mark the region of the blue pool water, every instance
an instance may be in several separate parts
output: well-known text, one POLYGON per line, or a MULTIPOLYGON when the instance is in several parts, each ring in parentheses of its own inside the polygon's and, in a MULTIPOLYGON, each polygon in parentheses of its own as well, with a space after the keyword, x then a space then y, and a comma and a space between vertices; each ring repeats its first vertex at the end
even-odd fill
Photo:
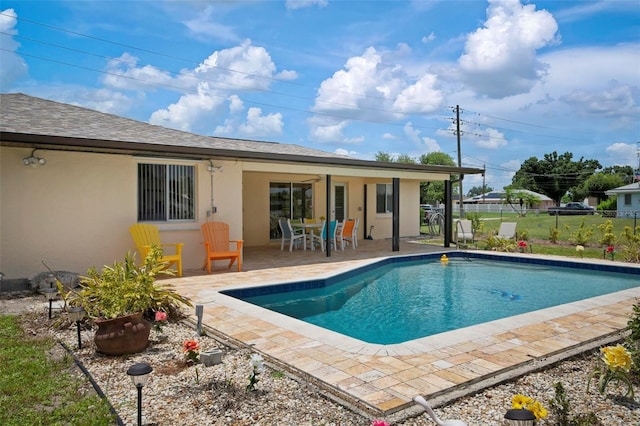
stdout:
POLYGON ((393 344, 532 311, 640 286, 640 281, 637 270, 625 273, 608 270, 580 269, 558 266, 558 261, 550 264, 517 263, 483 259, 482 257, 453 257, 446 266, 440 263, 439 257, 428 257, 390 262, 331 280, 320 280, 250 289, 224 291, 224 293, 263 307, 370 343, 393 344))

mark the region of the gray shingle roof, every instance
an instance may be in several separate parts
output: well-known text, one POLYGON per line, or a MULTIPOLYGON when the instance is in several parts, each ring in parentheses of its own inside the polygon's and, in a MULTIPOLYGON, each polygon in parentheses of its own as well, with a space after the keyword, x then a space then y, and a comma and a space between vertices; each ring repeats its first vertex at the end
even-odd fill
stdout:
POLYGON ((207 148, 243 151, 287 154, 325 157, 348 158, 344 156, 296 145, 238 139, 204 136, 154 125, 88 109, 81 107, 52 101, 21 94, 1 94, 0 99, 0 131, 62 137, 138 143, 207 148))
POLYGON ((181 158, 220 158, 289 163, 303 163, 363 168, 370 170, 398 170, 406 172, 449 174, 479 174, 484 172, 478 168, 398 163, 387 163, 356 159, 328 152, 291 144, 204 136, 154 125, 80 107, 20 94, 0 94, 0 145, 24 146, 42 149, 60 149, 127 154, 154 155, 181 158))

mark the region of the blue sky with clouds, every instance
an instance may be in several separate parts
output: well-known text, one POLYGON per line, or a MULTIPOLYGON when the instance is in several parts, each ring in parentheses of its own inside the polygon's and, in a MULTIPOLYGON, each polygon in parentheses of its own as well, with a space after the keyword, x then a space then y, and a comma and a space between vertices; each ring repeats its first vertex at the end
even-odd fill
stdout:
MULTIPOLYGON (((640 136, 640 4, 639 0, 574 1, 460 0, 386 1, 309 0, 263 1, 2 1, 0 8, 0 88, 3 93, 20 92, 200 134, 297 144, 371 160, 378 151, 415 157, 433 151, 443 151, 457 160, 457 143, 454 131, 455 105, 461 106, 461 154, 463 166, 487 167, 487 185, 502 189, 525 159, 554 151, 574 153, 574 157, 596 158, 604 165, 637 165, 640 136)), ((465 179, 466 188, 482 184, 480 175, 465 179)))

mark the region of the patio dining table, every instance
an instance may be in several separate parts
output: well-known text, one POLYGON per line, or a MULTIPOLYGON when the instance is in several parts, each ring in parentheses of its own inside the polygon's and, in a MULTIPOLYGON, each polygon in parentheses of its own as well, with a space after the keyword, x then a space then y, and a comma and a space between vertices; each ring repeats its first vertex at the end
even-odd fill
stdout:
MULTIPOLYGON (((323 223, 321 222, 319 223, 291 223, 292 228, 296 229, 301 229, 305 232, 309 231, 309 235, 313 235, 316 229, 321 230, 323 223)), ((311 251, 315 250, 315 248, 313 244, 313 238, 311 238, 311 251)))

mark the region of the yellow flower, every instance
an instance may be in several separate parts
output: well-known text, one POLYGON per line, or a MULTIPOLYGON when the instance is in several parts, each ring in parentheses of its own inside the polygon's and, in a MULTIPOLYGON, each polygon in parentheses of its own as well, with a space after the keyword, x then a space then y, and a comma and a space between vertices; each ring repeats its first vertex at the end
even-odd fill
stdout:
POLYGON ((600 349, 603 355, 602 359, 608 365, 609 369, 614 370, 621 369, 625 371, 625 372, 629 372, 633 363, 632 359, 630 355, 624 346, 619 344, 615 346, 610 346, 604 347, 600 349))
POLYGON ((524 409, 532 412, 536 419, 540 419, 544 418, 548 415, 548 411, 543 407, 541 403, 532 398, 519 394, 517 394, 512 397, 512 408, 517 409, 524 409))
POLYGON ((529 397, 519 394, 517 394, 513 396, 512 401, 512 408, 517 409, 526 409, 527 405, 534 401, 529 397))
POLYGON ((534 401, 533 403, 528 405, 526 408, 530 411, 535 415, 536 419, 541 419, 546 417, 548 413, 548 412, 538 401, 534 401))

